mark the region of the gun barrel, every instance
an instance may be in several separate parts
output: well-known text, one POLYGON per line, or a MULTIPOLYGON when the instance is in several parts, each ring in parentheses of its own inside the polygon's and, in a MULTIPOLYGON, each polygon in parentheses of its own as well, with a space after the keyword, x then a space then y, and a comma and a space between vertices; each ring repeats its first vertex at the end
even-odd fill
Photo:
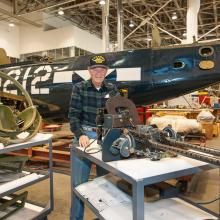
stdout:
MULTIPOLYGON (((137 131, 133 130, 129 130, 130 133, 134 136, 135 140, 136 140, 141 143, 147 148, 152 148, 163 151, 170 151, 190 158, 195 159, 215 165, 220 166, 220 151, 216 149, 203 147, 198 146, 178 141, 172 140, 167 138, 163 139, 167 142, 165 144, 158 141, 152 140, 149 136, 149 134, 138 133, 137 131)), ((158 133, 159 135, 159 131, 158 129, 158 133)))

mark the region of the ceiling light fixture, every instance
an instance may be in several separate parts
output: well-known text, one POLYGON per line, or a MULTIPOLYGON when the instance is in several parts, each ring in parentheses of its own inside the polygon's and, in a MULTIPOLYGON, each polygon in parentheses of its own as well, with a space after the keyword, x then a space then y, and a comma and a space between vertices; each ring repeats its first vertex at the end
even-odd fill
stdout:
POLYGON ((131 20, 129 24, 129 27, 133 28, 135 25, 133 21, 131 20))
POLYGON ((173 19, 171 20, 176 20, 178 18, 176 12, 173 13, 171 18, 173 19))
POLYGON ((105 0, 100 0, 99 3, 101 5, 105 5, 105 0))
POLYGON ((151 41, 153 39, 149 36, 148 35, 146 40, 148 41, 151 41))
POLYGON ((61 7, 58 11, 59 16, 60 15, 64 15, 64 12, 61 7))
POLYGON ((8 24, 10 27, 14 27, 15 25, 15 24, 11 22, 8 24))

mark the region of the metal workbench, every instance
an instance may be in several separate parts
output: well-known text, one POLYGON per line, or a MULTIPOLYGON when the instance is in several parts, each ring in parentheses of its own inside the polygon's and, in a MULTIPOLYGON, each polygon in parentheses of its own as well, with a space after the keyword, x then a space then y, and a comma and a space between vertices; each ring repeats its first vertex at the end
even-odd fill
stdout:
MULTIPOLYGON (((132 184, 132 197, 130 198, 125 196, 124 193, 115 187, 104 177, 100 177, 90 182, 82 184, 74 188, 73 181, 73 172, 71 176, 71 184, 72 196, 75 194, 89 206, 100 219, 131 219, 135 220, 154 219, 193 219, 192 216, 197 215, 195 219, 199 220, 205 219, 218 219, 217 215, 211 212, 201 207, 195 206, 186 202, 179 198, 169 199, 162 202, 155 203, 155 206, 150 206, 153 213, 146 212, 146 208, 149 204, 144 202, 144 186, 153 184, 174 178, 192 174, 205 170, 216 168, 215 166, 196 160, 181 156, 174 158, 166 158, 159 161, 152 161, 148 159, 131 159, 108 162, 102 162, 102 154, 101 152, 94 154, 88 154, 84 153, 83 149, 79 147, 71 147, 71 157, 74 154, 80 157, 84 157, 107 170, 113 174, 123 179, 132 184), (191 212, 191 216, 184 217, 184 212, 178 214, 170 207, 176 207, 180 210, 185 210, 185 212, 191 212), (108 192, 109 198, 102 197, 106 188, 107 189, 111 188, 108 192), (105 201, 105 204, 110 203, 104 208, 99 201, 109 200, 110 201, 105 201), (115 199, 119 194, 121 195, 119 199, 115 199), (161 206, 163 210, 168 210, 168 212, 161 211, 161 206), (172 214, 176 213, 176 216, 172 214), (92 191, 94 195, 91 194, 92 191)), ((73 210, 71 207, 70 219, 76 220, 72 218, 73 214, 73 210)), ((73 160, 71 159, 71 170, 73 170, 73 160)))
POLYGON ((23 189, 26 187, 34 184, 49 178, 50 186, 50 199, 46 207, 39 206, 30 202, 26 202, 24 207, 17 211, 7 219, 11 220, 38 219, 46 219, 47 215, 52 211, 54 206, 53 187, 53 177, 52 164, 53 166, 52 157, 52 143, 51 134, 45 134, 39 133, 30 140, 26 142, 18 144, 15 144, 0 148, 0 154, 5 154, 14 151, 41 145, 44 144, 49 144, 49 168, 48 172, 41 173, 41 172, 34 173, 32 172, 28 172, 24 171, 25 176, 9 182, 4 183, 0 185, 0 197, 6 197, 10 194, 14 193, 19 190, 23 189))

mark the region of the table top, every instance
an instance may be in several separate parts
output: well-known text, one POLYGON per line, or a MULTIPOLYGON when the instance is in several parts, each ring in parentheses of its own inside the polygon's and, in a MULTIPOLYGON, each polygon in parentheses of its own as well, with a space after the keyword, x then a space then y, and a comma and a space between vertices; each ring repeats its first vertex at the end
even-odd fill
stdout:
MULTIPOLYGON (((181 176, 187 175, 201 171, 201 169, 209 169, 214 167, 207 163, 197 160, 182 156, 179 156, 175 158, 164 158, 159 161, 152 161, 148 158, 144 158, 138 159, 134 158, 115 161, 109 162, 102 162, 102 153, 101 151, 97 153, 93 154, 89 154, 83 153, 83 148, 77 146, 77 150, 81 153, 86 157, 92 161, 102 166, 107 165, 108 170, 113 169, 135 180, 135 181, 139 181, 145 179, 149 182, 151 178, 157 177, 162 179, 166 176, 170 178, 174 178, 181 176), (170 176, 175 175, 175 177, 170 176)), ((97 143, 95 142, 90 146, 96 148, 97 148, 97 143)), ((164 181, 159 179, 156 181, 164 181)))

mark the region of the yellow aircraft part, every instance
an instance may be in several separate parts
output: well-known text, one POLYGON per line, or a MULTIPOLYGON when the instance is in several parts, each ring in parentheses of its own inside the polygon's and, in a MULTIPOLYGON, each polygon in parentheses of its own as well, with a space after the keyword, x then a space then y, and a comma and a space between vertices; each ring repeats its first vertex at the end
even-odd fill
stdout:
POLYGON ((204 70, 206 70, 213 69, 215 65, 215 63, 213 61, 209 60, 204 60, 199 63, 199 67, 204 70))
POLYGON ((11 63, 8 57, 7 56, 6 51, 2 48, 0 48, 0 65, 3 64, 10 64, 11 63))

